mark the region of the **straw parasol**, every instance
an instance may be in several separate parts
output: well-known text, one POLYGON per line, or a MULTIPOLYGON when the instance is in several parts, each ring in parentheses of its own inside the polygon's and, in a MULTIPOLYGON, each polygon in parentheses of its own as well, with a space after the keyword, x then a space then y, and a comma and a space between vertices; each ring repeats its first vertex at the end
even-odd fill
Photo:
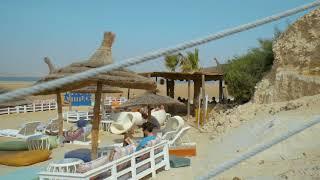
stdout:
MULTIPOLYGON (((103 85, 114 86, 124 88, 141 89, 152 90, 156 89, 156 83, 152 79, 141 76, 131 71, 122 68, 116 70, 110 71, 106 73, 102 73, 93 77, 77 82, 71 83, 62 87, 52 89, 44 91, 38 94, 45 94, 53 92, 56 92, 58 105, 61 103, 61 97, 60 93, 64 91, 68 91, 94 85, 96 86, 95 97, 94 115, 92 133, 92 158, 96 159, 97 154, 98 142, 99 127, 100 119, 100 109, 102 89, 103 85)), ((68 76, 77 73, 81 72, 105 65, 112 64, 112 59, 111 48, 115 38, 115 34, 111 32, 104 33, 104 38, 102 44, 90 58, 89 60, 72 64, 63 68, 58 69, 54 69, 53 65, 49 63, 48 66, 51 67, 49 75, 43 78, 39 81, 37 83, 45 82, 56 79, 68 76)), ((62 126, 63 122, 62 117, 62 110, 61 106, 58 110, 58 114, 61 114, 60 126, 59 131, 59 135, 62 135, 62 126)), ((45 58, 45 62, 50 62, 49 58, 45 58)))
MULTIPOLYGON (((7 102, 0 103, 0 108, 11 107, 23 105, 30 104, 32 103, 32 101, 26 98, 16 98, 14 99, 13 99, 7 102)), ((2 88, 0 88, 0 94, 5 93, 10 91, 2 88)))
MULTIPOLYGON (((78 89, 72 90, 69 92, 80 93, 96 93, 97 90, 96 86, 87 86, 89 87, 85 87, 78 89)), ((118 88, 105 85, 103 85, 102 89, 102 93, 123 93, 123 91, 118 88)))
POLYGON ((151 116, 151 107, 163 105, 174 105, 172 104, 180 105, 184 105, 184 104, 172 98, 167 96, 163 96, 157 95, 151 92, 148 92, 144 94, 143 95, 133 99, 131 99, 121 105, 120 107, 125 108, 129 107, 142 106, 147 106, 148 108, 148 117, 150 120, 151 116))

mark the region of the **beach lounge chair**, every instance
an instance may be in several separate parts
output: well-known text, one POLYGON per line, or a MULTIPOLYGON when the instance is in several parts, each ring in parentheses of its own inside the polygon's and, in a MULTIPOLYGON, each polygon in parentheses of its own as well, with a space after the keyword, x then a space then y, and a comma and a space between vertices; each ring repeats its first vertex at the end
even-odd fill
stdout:
POLYGON ((98 162, 101 165, 97 166, 93 165, 94 168, 87 171, 83 173, 67 173, 53 172, 43 171, 38 174, 40 180, 49 179, 61 180, 64 179, 102 179, 140 179, 150 174, 154 177, 156 176, 156 171, 163 168, 166 170, 170 170, 169 154, 168 145, 168 141, 162 141, 159 143, 145 148, 126 156, 120 158, 111 162, 105 163, 101 163, 101 158, 95 160, 90 163, 98 162))
POLYGON ((178 116, 173 116, 175 117, 170 117, 167 121, 167 123, 166 123, 164 128, 162 129, 161 130, 162 135, 162 139, 167 139, 167 135, 169 138, 169 136, 171 137, 178 133, 184 125, 184 121, 182 117, 178 116))
POLYGON ((50 133, 48 134, 54 133, 58 133, 59 131, 59 120, 57 119, 53 119, 49 120, 49 123, 42 128, 41 131, 44 133, 50 133))
POLYGON ((40 134, 42 133, 36 132, 37 127, 41 124, 40 123, 39 121, 33 121, 35 122, 30 122, 23 124, 21 128, 19 130, 15 129, 6 129, 0 130, 0 136, 9 137, 20 138, 25 139, 30 136, 40 134))
POLYGON ((195 143, 192 143, 189 138, 187 134, 188 130, 192 127, 183 127, 185 128, 181 128, 177 133, 170 133, 166 136, 164 137, 162 137, 162 139, 167 140, 170 147, 180 146, 189 145, 195 145, 195 143))

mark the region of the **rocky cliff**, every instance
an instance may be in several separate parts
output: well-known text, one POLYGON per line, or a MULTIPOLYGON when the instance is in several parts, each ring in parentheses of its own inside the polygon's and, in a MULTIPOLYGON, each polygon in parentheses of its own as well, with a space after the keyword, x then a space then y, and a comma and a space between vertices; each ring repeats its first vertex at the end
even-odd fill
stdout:
POLYGON ((271 71, 256 87, 256 91, 253 100, 256 103, 266 103, 287 101, 299 98, 305 96, 309 96, 317 94, 320 94, 320 8, 319 8, 307 14, 294 23, 284 32, 282 34, 274 44, 273 49, 275 56, 274 64, 271 71))

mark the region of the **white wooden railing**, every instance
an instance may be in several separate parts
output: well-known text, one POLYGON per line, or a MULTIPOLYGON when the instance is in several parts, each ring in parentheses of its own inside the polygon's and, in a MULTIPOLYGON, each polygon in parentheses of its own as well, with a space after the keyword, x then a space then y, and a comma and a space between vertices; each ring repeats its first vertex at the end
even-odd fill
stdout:
POLYGON ((38 101, 34 102, 31 104, 21 106, 9 107, 4 108, 0 108, 0 115, 9 114, 21 113, 34 112, 43 111, 54 110, 57 108, 57 104, 55 100, 45 100, 43 101, 38 101))
POLYGON ((153 178, 156 176, 156 171, 159 169, 164 168, 164 170, 169 170, 170 168, 168 146, 168 141, 162 141, 162 142, 152 147, 146 148, 127 156, 121 158, 117 160, 103 165, 97 168, 91 170, 85 173, 75 173, 55 172, 51 172, 45 171, 38 174, 40 180, 82 180, 93 179, 99 175, 106 174, 106 176, 101 178, 106 180, 113 179, 140 179, 150 174, 151 174, 153 178), (129 162, 130 166, 123 169, 117 169, 117 167, 129 162), (149 154, 148 158, 141 161, 137 161, 138 158, 144 156, 145 154, 149 154), (127 178, 122 176, 129 174, 127 178))
POLYGON ((105 105, 112 105, 112 102, 117 101, 115 102, 119 102, 119 104, 121 104, 127 101, 127 98, 123 97, 117 98, 109 96, 110 97, 106 97, 105 101, 105 105))

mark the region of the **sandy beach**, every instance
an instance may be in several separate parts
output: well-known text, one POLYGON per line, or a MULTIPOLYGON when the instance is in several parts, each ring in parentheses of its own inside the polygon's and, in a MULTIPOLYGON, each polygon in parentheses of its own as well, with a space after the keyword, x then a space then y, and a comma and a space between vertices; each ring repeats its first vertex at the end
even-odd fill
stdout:
MULTIPOLYGON (((306 106, 302 106, 297 109, 286 111, 281 111, 274 114, 269 114, 268 110, 276 105, 264 105, 259 108, 254 116, 250 116, 250 120, 246 121, 235 127, 230 126, 226 132, 219 135, 215 135, 211 132, 205 133, 200 133, 198 129, 192 128, 188 134, 191 140, 197 144, 197 156, 191 158, 191 166, 182 168, 172 168, 168 171, 163 171, 158 174, 156 179, 193 179, 207 173, 219 164, 225 161, 235 157, 254 147, 258 144, 267 141, 284 132, 290 127, 294 127, 309 120, 320 113, 320 96, 308 97, 314 100, 306 106), (272 121, 272 127, 267 126, 272 121)), ((320 174, 317 170, 320 159, 319 142, 314 140, 320 138, 319 131, 320 125, 317 125, 283 142, 221 174, 217 179, 231 179, 238 176, 242 179, 302 179, 316 179, 320 178, 320 174)), ((45 112, 40 112, 19 114, 5 115, 0 116, 1 125, 1 129, 12 128, 16 129, 23 123, 31 121, 40 121, 46 123, 48 120, 57 116, 57 111, 49 111, 45 112)), ((77 145, 67 144, 65 146, 54 149, 51 156, 51 160, 33 165, 32 167, 46 167, 51 161, 55 160, 62 159, 65 152, 75 149, 85 147, 77 145)), ((114 135, 107 132, 101 131, 100 136, 101 142, 100 146, 111 144, 120 141, 122 137, 118 135, 114 135)), ((0 176, 13 172, 24 167, 11 167, 0 165, 0 176)), ((20 84, 10 83, 4 86, 10 88, 21 87, 30 85, 30 83, 20 84)), ((180 96, 184 96, 184 85, 176 89, 180 96)), ((64 123, 65 129, 75 125, 64 123)), ((0 142, 10 140, 7 138, 0 138, 0 142)), ((193 125, 193 118, 187 124, 193 125)), ((214 87, 210 87, 212 92, 215 92, 214 87)), ((246 108, 250 109, 250 104, 246 108)), ((66 112, 67 107, 63 108, 66 112)), ((307 99, 303 101, 312 101, 307 99)), ((84 106, 81 110, 85 110, 84 106)))

